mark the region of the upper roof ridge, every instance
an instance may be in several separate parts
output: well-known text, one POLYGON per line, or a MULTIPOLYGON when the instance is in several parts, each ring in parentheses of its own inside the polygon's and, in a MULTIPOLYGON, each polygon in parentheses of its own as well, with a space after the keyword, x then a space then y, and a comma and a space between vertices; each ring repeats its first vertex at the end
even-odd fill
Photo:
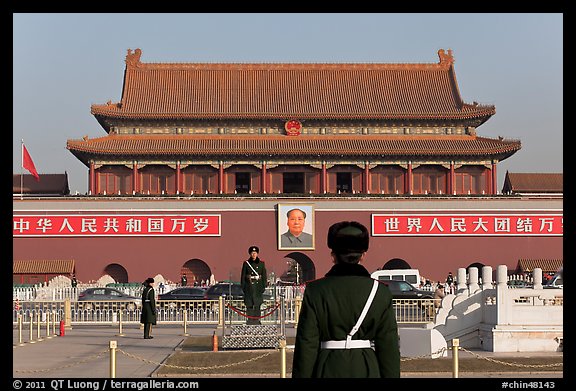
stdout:
POLYGON ((174 69, 178 68, 187 69, 207 69, 214 70, 218 69, 261 70, 288 70, 292 69, 321 70, 346 69, 369 70, 400 69, 421 70, 429 70, 448 69, 454 62, 453 54, 451 48, 446 51, 443 49, 438 50, 439 63, 391 63, 369 62, 343 62, 339 63, 327 62, 296 62, 292 63, 274 62, 231 62, 227 63, 221 62, 205 62, 201 63, 193 62, 179 62, 173 63, 157 62, 145 63, 141 62, 142 49, 137 48, 133 51, 128 49, 125 61, 128 68, 147 69, 166 69, 170 68, 174 69))

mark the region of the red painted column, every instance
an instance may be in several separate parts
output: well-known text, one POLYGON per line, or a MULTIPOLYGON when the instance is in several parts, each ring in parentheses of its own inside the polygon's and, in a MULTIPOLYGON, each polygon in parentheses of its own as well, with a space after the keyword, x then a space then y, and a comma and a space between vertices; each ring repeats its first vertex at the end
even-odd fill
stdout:
POLYGON ((219 180, 218 184, 219 188, 219 192, 221 195, 224 191, 224 173, 223 162, 220 162, 219 165, 219 180))
POLYGON ((266 163, 264 162, 262 163, 261 176, 261 189, 262 193, 266 194, 267 192, 267 187, 266 189, 267 184, 266 177, 266 163))
POLYGON ((326 162, 322 162, 321 184, 321 193, 326 193, 327 191, 327 177, 326 162))
POLYGON ((492 168, 491 172, 492 176, 492 185, 491 194, 497 194, 498 191, 497 186, 497 165, 493 160, 492 164, 492 168))
POLYGON ((91 194, 95 194, 95 174, 94 163, 92 162, 90 162, 89 175, 89 193, 91 194))
POLYGON ((363 190, 365 194, 368 194, 370 191, 370 186, 369 167, 369 163, 367 162, 365 162, 364 175, 364 188, 363 190))
POLYGON ((450 164, 450 173, 448 186, 448 190, 449 194, 453 194, 455 189, 455 173, 454 164, 453 160, 450 164))
POLYGON ((133 189, 135 193, 137 193, 139 192, 138 185, 138 168, 136 160, 133 164, 133 189))
POLYGON ((407 178, 407 188, 405 192, 407 194, 411 194, 412 190, 412 166, 411 162, 408 162, 407 169, 408 167, 407 178))
POLYGON ((179 194, 181 191, 181 174, 180 161, 177 161, 176 168, 176 194, 179 194))

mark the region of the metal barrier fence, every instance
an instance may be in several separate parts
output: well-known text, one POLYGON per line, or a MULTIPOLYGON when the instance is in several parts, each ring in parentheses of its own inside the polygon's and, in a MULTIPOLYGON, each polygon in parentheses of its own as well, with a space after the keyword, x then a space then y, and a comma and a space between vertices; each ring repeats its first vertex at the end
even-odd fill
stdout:
MULTIPOLYGON (((121 321, 128 324, 140 322, 141 307, 131 302, 95 301, 18 301, 13 301, 13 325, 17 324, 19 315, 26 319, 39 315, 43 321, 47 314, 57 313, 58 318, 74 324, 114 324, 121 321)), ((242 300, 233 300, 227 301, 221 306, 218 300, 202 300, 180 301, 157 301, 157 321, 166 324, 181 324, 186 316, 186 323, 193 324, 218 324, 222 312, 224 323, 229 324, 240 324, 245 323, 246 319, 245 315, 246 309, 242 300)), ((398 323, 425 323, 434 322, 436 313, 432 299, 395 299, 393 304, 398 323)), ((275 300, 265 300, 261 311, 263 324, 276 324, 282 319, 289 324, 297 324, 301 298, 285 299, 281 308, 275 300), (283 307, 283 314, 280 313, 283 307)))
MULTIPOLYGON (((13 286, 13 300, 28 301, 62 301, 66 299, 73 301, 77 301, 80 293, 88 288, 101 287, 100 285, 92 284, 82 284, 81 286, 73 287, 31 286, 21 287, 17 286, 13 286)), ((287 299, 292 299, 303 296, 305 285, 291 286, 272 285, 265 289, 264 295, 275 298, 283 297, 287 299)), ((130 296, 141 297, 143 286, 135 286, 132 284, 128 286, 121 286, 117 284, 110 287, 118 290, 130 296)), ((173 284, 167 284, 160 288, 156 288, 156 295, 166 293, 180 286, 173 284)))

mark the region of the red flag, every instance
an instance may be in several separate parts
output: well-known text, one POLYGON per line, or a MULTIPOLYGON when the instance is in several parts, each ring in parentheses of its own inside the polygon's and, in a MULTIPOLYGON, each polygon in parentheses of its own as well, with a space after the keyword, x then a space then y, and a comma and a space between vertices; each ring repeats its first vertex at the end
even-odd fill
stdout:
POLYGON ((23 168, 24 168, 30 172, 35 178, 38 182, 40 180, 39 175, 31 158, 25 146, 22 143, 23 151, 23 168))

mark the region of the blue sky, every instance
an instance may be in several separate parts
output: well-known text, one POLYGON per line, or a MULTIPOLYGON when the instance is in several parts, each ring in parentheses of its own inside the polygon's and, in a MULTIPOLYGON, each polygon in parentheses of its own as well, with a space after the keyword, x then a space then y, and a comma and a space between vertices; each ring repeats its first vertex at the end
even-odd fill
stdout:
POLYGON ((521 139, 523 149, 498 165, 498 190, 502 188, 505 172, 563 172, 563 15, 559 13, 464 13, 324 14, 320 13, 194 14, 146 13, 142 14, 72 13, 15 13, 13 17, 13 173, 21 174, 21 139, 23 139, 39 173, 68 173, 71 192, 87 192, 88 169, 66 149, 66 140, 106 135, 90 112, 90 105, 120 100, 127 49, 142 49, 142 62, 293 62, 316 63, 346 62, 361 63, 437 63, 439 49, 452 49, 459 89, 464 101, 496 105, 496 114, 476 131, 481 136, 521 139))

